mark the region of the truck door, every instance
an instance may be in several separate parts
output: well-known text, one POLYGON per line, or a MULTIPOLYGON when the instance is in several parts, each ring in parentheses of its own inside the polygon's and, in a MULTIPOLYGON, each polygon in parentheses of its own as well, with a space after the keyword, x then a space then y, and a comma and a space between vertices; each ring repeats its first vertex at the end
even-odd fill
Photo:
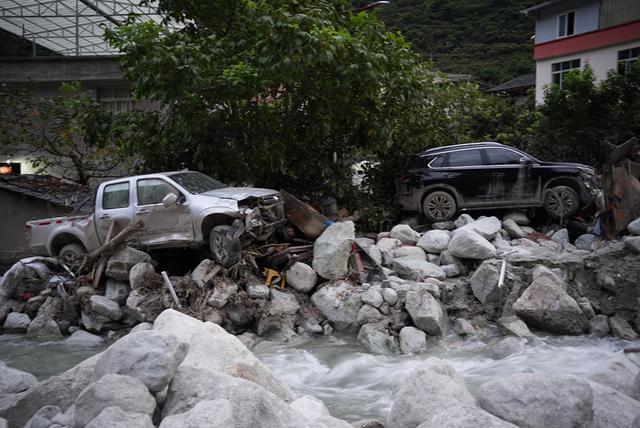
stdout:
POLYGON ((115 221, 112 237, 129 224, 133 216, 132 210, 131 199, 130 182, 126 179, 125 181, 107 184, 98 191, 96 202, 96 227, 99 239, 101 243, 105 242, 108 229, 111 222, 115 221))
POLYGON ((185 196, 174 186, 162 178, 142 178, 136 180, 136 203, 134 208, 136 220, 141 219, 145 224, 145 228, 139 235, 140 242, 144 245, 158 248, 172 246, 183 241, 186 246, 194 240, 193 228, 189 208, 186 203, 176 203, 166 208, 162 203, 162 199, 171 192, 184 201, 185 196))

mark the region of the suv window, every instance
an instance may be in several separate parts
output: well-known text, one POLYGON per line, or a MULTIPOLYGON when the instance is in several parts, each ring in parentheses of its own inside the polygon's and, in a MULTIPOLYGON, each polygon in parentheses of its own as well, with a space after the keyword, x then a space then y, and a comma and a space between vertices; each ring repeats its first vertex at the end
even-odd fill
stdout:
POLYGON ((137 191, 138 205, 142 205, 157 204, 161 203, 163 198, 169 193, 173 193, 177 196, 179 196, 179 191, 162 179, 151 178, 149 179, 142 179, 137 181, 137 191))
POLYGON ((487 149, 488 165, 505 165, 520 164, 520 160, 523 156, 517 153, 510 150, 502 149, 487 149))
POLYGON ((108 209, 125 208, 129 206, 129 182, 125 182, 119 183, 112 184, 105 186, 103 193, 103 197, 102 206, 103 209, 108 209))
POLYGON ((448 158, 450 167, 477 166, 482 165, 481 153, 479 149, 474 149, 470 150, 465 150, 453 152, 449 153, 448 158))

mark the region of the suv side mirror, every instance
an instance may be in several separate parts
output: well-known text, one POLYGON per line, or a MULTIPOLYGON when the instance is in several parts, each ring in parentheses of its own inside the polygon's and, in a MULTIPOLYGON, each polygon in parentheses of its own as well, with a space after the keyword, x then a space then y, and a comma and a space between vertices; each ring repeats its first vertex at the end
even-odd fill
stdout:
POLYGON ((167 208, 173 205, 177 202, 178 197, 173 193, 168 193, 162 200, 162 202, 163 206, 167 208))
POLYGON ((527 166, 531 165, 534 162, 529 158, 524 156, 519 159, 519 163, 522 165, 527 166))

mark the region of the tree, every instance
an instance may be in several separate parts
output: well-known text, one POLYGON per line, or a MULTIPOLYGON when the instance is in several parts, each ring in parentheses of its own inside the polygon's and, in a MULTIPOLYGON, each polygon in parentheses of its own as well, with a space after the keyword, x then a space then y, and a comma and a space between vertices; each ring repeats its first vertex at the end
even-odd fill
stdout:
MULTIPOLYGON (((364 158, 381 161, 385 167, 405 166, 406 154, 432 145, 456 142, 461 131, 453 124, 459 112, 469 109, 476 94, 472 85, 450 85, 413 51, 401 35, 387 32, 375 13, 353 13, 347 0, 221 0, 206 2, 191 0, 159 0, 158 9, 164 18, 164 23, 142 22, 134 17, 106 37, 121 52, 123 69, 137 95, 161 103, 164 107, 160 114, 144 117, 146 126, 155 133, 132 140, 132 150, 143 155, 145 170, 172 168, 182 165, 208 172, 226 181, 258 183, 275 187, 282 185, 307 193, 317 190, 344 197, 350 191, 351 179, 349 163, 364 158)), ((378 180, 389 203, 392 190, 391 169, 385 169, 386 180, 378 180)))
POLYGON ((0 108, 4 113, 0 118, 0 144, 16 153, 24 153, 38 173, 51 169, 66 178, 81 184, 88 184, 90 180, 115 176, 127 168, 127 160, 119 151, 119 147, 122 143, 125 127, 120 126, 116 115, 101 109, 92 97, 82 91, 78 83, 62 84, 60 96, 48 97, 35 101, 31 92, 3 85, 0 91, 0 108))

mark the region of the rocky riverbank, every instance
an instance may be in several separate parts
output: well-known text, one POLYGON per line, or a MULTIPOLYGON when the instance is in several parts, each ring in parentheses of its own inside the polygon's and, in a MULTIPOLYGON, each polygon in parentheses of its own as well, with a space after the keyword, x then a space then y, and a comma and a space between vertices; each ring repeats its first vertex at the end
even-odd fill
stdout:
MULTIPOLYGON (((639 235, 615 242, 600 241, 595 235, 582 235, 571 244, 566 229, 545 230, 547 235, 530 228, 526 216, 516 212, 501 219, 486 216, 475 220, 465 213, 454 222, 440 223, 421 233, 404 224, 373 237, 357 237, 351 221, 331 225, 315 243, 312 263, 295 262, 285 271, 287 288, 267 287, 254 268, 231 273, 204 259, 190 275, 170 278, 178 300, 174 300, 148 254, 126 247, 111 256, 106 266, 104 287, 95 288, 72 277, 54 259, 34 258, 18 262, 1 279, 0 316, 5 332, 20 332, 39 340, 63 339, 79 345, 100 343, 105 335, 117 337, 136 327, 104 352, 127 352, 121 341, 131 341, 141 329, 161 330, 162 318, 171 307, 189 316, 175 323, 190 331, 170 331, 177 337, 215 328, 218 337, 237 336, 249 349, 261 340, 290 341, 305 335, 331 335, 334 329, 353 333, 364 350, 379 354, 417 354, 427 350, 427 339, 451 334, 479 337, 497 326, 505 337, 489 344, 483 352, 496 360, 518 352, 540 332, 565 335, 611 335, 630 341, 638 339, 639 235)), ((456 419, 442 407, 424 410, 406 424, 394 414, 407 415, 406 410, 391 411, 387 426, 443 426, 443 418, 451 418, 451 426, 469 426, 470 421, 511 422, 519 426, 552 426, 531 412, 528 424, 480 400, 469 408, 469 419, 456 419)), ((196 370, 207 368, 258 383, 287 403, 295 398, 290 389, 261 366, 244 347, 241 364, 228 373, 224 361, 238 357, 218 347, 194 348, 215 362, 186 364, 196 370)), ((597 392, 587 383, 591 401, 581 402, 587 410, 567 422, 576 427, 610 418, 600 404, 596 412, 593 396, 613 398, 612 392, 597 392)), ((466 396, 457 376, 442 362, 425 363, 426 376, 445 376, 458 398, 466 396)), ((186 412, 181 408, 167 414, 156 396, 155 411, 134 411, 149 416, 156 425, 175 413, 186 412), (156 407, 163 409, 159 420, 156 407)), ((518 379, 514 384, 531 382, 531 390, 548 388, 546 376, 534 373, 534 378, 518 379)), ((627 384, 620 400, 634 410, 637 398, 627 384)), ((33 381, 3 391, 33 394, 33 381)), ((623 377, 634 378, 638 368, 625 360, 623 377)), ((91 370, 110 372, 107 363, 94 362, 91 370)), ((76 400, 55 404, 63 414, 76 400)), ((304 408, 321 406, 312 398, 305 398, 304 408)), ((35 412, 48 403, 39 402, 28 408, 35 412)), ((273 422, 286 427, 293 416, 273 422)), ((12 421, 16 417, 4 410, 0 414, 12 421)), ((627 411, 624 421, 633 420, 633 410, 627 411)), ((176 379, 170 371, 164 387, 176 379)), ((631 234, 637 232, 635 222, 628 227, 631 234)), ((162 392, 146 385, 152 395, 162 392)), ((88 385, 79 383, 76 395, 88 385)), ((515 400, 508 392, 500 399, 515 400)), ((192 349, 189 340, 177 340, 192 349)), ((230 416, 236 418, 232 399, 230 416)), ((25 408, 25 400, 14 406, 25 408)), ((69 372, 78 373, 82 364, 69 372)), ((495 388, 509 389, 498 383, 495 388)))

